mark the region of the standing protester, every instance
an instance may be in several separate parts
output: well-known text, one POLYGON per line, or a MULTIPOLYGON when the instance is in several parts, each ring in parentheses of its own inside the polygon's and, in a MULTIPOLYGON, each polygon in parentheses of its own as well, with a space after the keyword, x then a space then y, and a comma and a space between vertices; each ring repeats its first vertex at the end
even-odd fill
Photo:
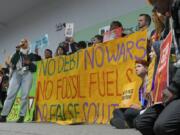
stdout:
POLYGON ((126 34, 124 34, 124 29, 122 23, 118 21, 113 21, 112 23, 111 21, 110 27, 110 31, 114 31, 118 29, 121 29, 122 33, 120 35, 119 33, 115 35, 112 35, 112 39, 114 39, 126 36, 126 34))
POLYGON ((1 113, 0 122, 6 122, 6 119, 11 110, 12 107, 18 92, 20 90, 20 86, 22 88, 21 97, 21 106, 18 122, 20 123, 24 121, 24 119, 27 109, 28 95, 32 85, 33 77, 32 73, 36 71, 36 66, 32 61, 32 59, 28 53, 29 49, 28 45, 28 41, 25 39, 23 39, 20 43, 20 45, 16 47, 16 51, 14 55, 12 56, 11 60, 11 64, 13 71, 11 79, 9 83, 9 85, 6 99, 1 113))
POLYGON ((52 50, 48 49, 45 49, 44 54, 44 58, 47 59, 54 57, 51 55, 53 55, 52 50))
POLYGON ((138 30, 142 30, 149 27, 151 23, 151 17, 147 14, 140 14, 138 18, 138 30))
POLYGON ((55 57, 58 56, 66 55, 65 48, 64 50, 63 43, 60 43, 56 50, 55 55, 55 57))
POLYGON ((95 35, 93 39, 94 39, 93 42, 93 44, 98 44, 103 43, 103 36, 101 35, 95 35))
POLYGON ((63 47, 65 48, 66 52, 67 55, 75 53, 78 49, 78 44, 75 42, 73 37, 66 37, 65 40, 64 46, 63 47))
MULTIPOLYGON (((135 30, 142 31, 149 28, 149 27, 151 23, 151 17, 147 14, 143 14, 145 13, 141 14, 140 14, 137 21, 138 22, 137 27, 137 29, 135 30)), ((148 29, 147 33, 148 31, 147 35, 148 33, 148 38, 147 43, 149 44, 150 43, 149 40, 150 36, 150 32, 148 29)), ((150 60, 150 58, 148 56, 147 54, 147 59, 148 63, 150 60)), ((148 54, 149 53, 149 49, 147 45, 147 53, 148 54)))

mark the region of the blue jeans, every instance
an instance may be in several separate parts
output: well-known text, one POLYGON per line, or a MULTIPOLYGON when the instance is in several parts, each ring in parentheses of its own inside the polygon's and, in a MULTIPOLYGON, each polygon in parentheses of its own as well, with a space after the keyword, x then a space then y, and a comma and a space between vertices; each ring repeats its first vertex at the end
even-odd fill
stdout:
POLYGON ((7 93, 7 97, 4 104, 3 109, 1 113, 2 116, 7 116, 9 114, 13 104, 16 98, 17 94, 21 87, 22 92, 21 90, 21 108, 19 116, 25 116, 27 109, 27 105, 29 92, 32 86, 33 76, 31 72, 29 71, 22 72, 15 70, 12 75, 12 77, 9 83, 9 87, 7 93))

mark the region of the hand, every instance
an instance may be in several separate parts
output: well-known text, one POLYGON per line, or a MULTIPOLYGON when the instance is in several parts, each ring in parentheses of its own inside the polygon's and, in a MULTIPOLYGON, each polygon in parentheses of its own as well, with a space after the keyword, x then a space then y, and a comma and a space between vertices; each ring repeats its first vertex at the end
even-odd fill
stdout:
POLYGON ((16 45, 16 51, 20 51, 20 47, 21 48, 19 44, 17 47, 16 45))
POLYGON ((154 103, 153 99, 153 95, 152 91, 150 92, 145 92, 144 98, 147 100, 147 107, 149 107, 153 105, 154 103))
POLYGON ((145 91, 143 95, 144 99, 149 100, 151 99, 151 92, 147 92, 145 91))
POLYGON ((131 108, 139 110, 141 109, 141 106, 137 104, 133 104, 129 107, 131 108))

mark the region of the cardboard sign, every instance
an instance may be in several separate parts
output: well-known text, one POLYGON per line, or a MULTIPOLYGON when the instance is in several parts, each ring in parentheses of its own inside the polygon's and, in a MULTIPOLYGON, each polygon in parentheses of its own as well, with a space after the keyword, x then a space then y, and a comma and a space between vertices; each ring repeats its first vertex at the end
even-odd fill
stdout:
POLYGON ((65 37, 73 37, 74 33, 74 24, 72 23, 66 23, 65 32, 65 37))

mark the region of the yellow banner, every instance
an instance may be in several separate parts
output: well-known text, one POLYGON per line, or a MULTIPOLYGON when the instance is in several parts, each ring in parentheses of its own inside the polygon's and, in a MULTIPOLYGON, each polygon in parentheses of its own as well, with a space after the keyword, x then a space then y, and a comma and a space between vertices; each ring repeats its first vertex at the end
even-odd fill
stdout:
POLYGON ((135 33, 126 37, 107 42, 87 49, 82 50, 76 53, 69 56, 62 56, 51 59, 45 60, 38 63, 37 82, 36 107, 36 113, 37 121, 46 122, 56 122, 62 124, 69 124, 86 122, 87 123, 108 123, 112 116, 112 112, 115 108, 124 107, 129 107, 131 104, 138 103, 138 89, 142 80, 136 75, 135 70, 135 60, 140 59, 146 58, 146 31, 135 33))

